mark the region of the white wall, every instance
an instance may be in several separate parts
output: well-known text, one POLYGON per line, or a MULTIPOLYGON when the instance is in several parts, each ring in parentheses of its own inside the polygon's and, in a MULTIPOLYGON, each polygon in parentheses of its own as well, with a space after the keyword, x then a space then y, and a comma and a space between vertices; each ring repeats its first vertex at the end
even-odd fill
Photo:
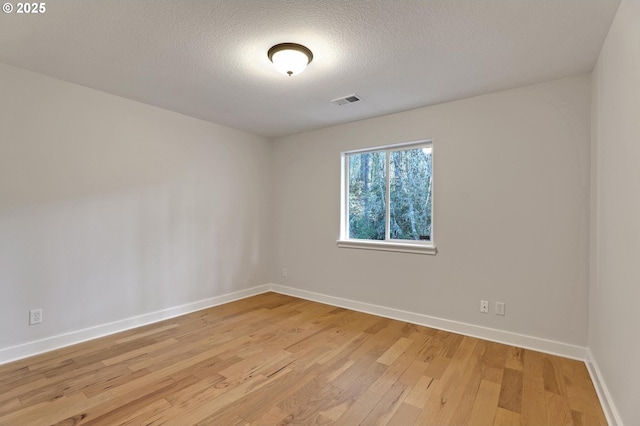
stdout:
POLYGON ((640 322, 640 266, 640 25, 640 2, 636 0, 624 0, 621 4, 593 73, 593 91, 592 140, 594 156, 593 167, 592 275, 590 293, 589 346, 620 419, 627 425, 640 425, 640 411, 638 404, 640 397, 640 339, 638 333, 640 322))
POLYGON ((635 336, 640 314, 635 304, 640 298, 640 270, 635 266, 640 258, 640 201, 636 195, 640 190, 640 119, 640 1, 624 0, 593 73, 487 95, 290 136, 271 143, 259 137, 0 64, 0 349, 242 290, 271 281, 299 289, 582 346, 588 344, 619 419, 626 424, 640 424, 637 408, 640 342, 635 336), (427 138, 435 140, 435 237, 439 255, 429 256, 336 248, 339 229, 340 151, 427 138), (506 317, 478 313, 478 300, 506 301, 506 317), (44 308, 44 325, 27 326, 27 310, 44 308), (288 268, 289 278, 281 278, 281 267, 288 268))
POLYGON ((269 281, 271 142, 259 137, 0 64, 0 350, 7 347, 245 289, 269 281), (27 326, 29 308, 44 308, 43 325, 27 326))
POLYGON ((590 75, 583 75, 295 135, 274 141, 275 259, 272 274, 273 282, 294 288, 581 346, 587 343, 590 128, 590 75), (339 229, 340 153, 344 151, 427 138, 434 139, 434 234, 438 252, 436 256, 336 248, 339 229), (505 318, 492 314, 495 300, 508 303, 505 318), (492 300, 491 315, 479 313, 479 299, 492 300), (288 268, 288 278, 281 278, 282 267, 288 268))

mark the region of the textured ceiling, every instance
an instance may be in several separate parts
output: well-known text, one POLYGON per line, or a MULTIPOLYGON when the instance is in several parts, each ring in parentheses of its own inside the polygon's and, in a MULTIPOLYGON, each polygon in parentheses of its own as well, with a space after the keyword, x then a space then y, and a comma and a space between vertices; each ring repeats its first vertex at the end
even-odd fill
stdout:
POLYGON ((46 2, 46 13, 39 15, 0 14, 0 62, 268 137, 279 136, 591 71, 620 0, 278 0, 62 0, 46 2), (298 42, 312 49, 315 58, 304 73, 291 77, 279 74, 268 60, 266 52, 274 43, 298 42), (364 101, 338 107, 329 100, 356 92, 364 101))

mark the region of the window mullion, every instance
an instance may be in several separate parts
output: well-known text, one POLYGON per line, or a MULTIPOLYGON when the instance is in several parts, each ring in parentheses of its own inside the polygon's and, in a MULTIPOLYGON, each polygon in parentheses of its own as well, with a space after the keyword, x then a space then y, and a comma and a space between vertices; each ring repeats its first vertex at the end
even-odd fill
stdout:
POLYGON ((386 184, 385 203, 386 206, 385 211, 385 240, 390 240, 390 152, 386 150, 386 161, 385 186, 386 184))

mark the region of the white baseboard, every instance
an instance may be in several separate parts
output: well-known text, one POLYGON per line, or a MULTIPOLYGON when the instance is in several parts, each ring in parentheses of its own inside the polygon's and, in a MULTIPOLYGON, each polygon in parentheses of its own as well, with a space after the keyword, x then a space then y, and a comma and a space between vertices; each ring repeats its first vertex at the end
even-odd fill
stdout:
POLYGON ((70 332, 19 345, 0 349, 0 365, 39 354, 119 332, 193 312, 270 291, 270 284, 259 286, 178 306, 125 319, 80 330, 70 332))
POLYGON ((389 318, 497 342, 580 360, 587 362, 593 362, 586 348, 563 343, 440 318, 357 301, 322 294, 275 284, 266 284, 260 286, 146 314, 88 328, 70 332, 15 346, 0 349, 0 365, 13 361, 78 343, 193 312, 270 291, 389 318))
POLYGON ((590 349, 587 349, 587 359, 586 364, 590 375, 608 423, 611 426, 624 426, 607 387, 597 363, 590 349))
POLYGON ((566 357, 586 362, 587 358, 587 348, 555 341, 514 333, 499 330, 441 318, 391 308, 312 292, 275 284, 270 284, 271 291, 304 299, 398 320, 482 339, 566 357))

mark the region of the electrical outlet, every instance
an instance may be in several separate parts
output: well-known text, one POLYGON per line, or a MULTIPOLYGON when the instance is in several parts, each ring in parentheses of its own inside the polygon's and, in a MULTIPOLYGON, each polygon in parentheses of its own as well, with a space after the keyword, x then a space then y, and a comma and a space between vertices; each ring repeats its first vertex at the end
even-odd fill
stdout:
POLYGON ((503 302, 496 302, 495 309, 496 316, 497 315, 505 316, 505 303, 503 302))
POLYGON ((42 323, 42 309, 35 309, 29 311, 29 325, 33 325, 42 323))
POLYGON ((489 313, 489 302, 487 301, 481 300, 480 307, 480 312, 483 313, 489 313))
POLYGON ((287 268, 282 268, 282 276, 283 278, 287 278, 288 276, 288 272, 287 268))

